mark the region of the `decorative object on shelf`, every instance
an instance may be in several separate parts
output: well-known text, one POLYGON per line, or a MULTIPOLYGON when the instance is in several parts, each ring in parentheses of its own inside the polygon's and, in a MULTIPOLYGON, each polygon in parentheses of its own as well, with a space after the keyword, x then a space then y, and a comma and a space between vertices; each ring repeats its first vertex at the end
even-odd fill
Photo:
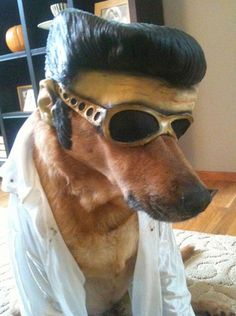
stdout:
POLYGON ((34 111, 36 108, 36 103, 33 90, 32 85, 22 85, 24 86, 19 86, 17 87, 17 91, 19 102, 20 107, 21 111, 27 112, 28 111, 34 111))
MULTIPOLYGON (((57 15, 68 7, 67 3, 60 2, 62 3, 56 3, 51 5, 50 8, 51 11, 54 17, 58 16, 57 15)), ((53 20, 49 20, 38 24, 37 26, 42 29, 49 30, 49 29, 51 25, 53 20)))
POLYGON ((0 164, 1 166, 1 161, 2 159, 6 159, 7 158, 5 145, 4 142, 3 136, 0 136, 0 164))
POLYGON ((100 3, 95 3, 95 15, 96 15, 105 19, 110 20, 126 23, 130 23, 130 17, 128 0, 106 0, 108 1, 98 2, 100 3))
POLYGON ((23 35, 22 26, 20 25, 17 25, 13 26, 7 30, 5 40, 6 38, 6 43, 8 47, 12 52, 16 52, 25 50, 24 38, 23 35))
POLYGON ((37 27, 45 30, 49 30, 49 29, 52 24, 52 20, 47 20, 49 21, 42 22, 37 25, 37 27))
POLYGON ((63 2, 59 3, 56 3, 51 5, 50 8, 51 11, 54 17, 56 17, 60 12, 64 11, 67 7, 67 3, 62 3, 63 2))

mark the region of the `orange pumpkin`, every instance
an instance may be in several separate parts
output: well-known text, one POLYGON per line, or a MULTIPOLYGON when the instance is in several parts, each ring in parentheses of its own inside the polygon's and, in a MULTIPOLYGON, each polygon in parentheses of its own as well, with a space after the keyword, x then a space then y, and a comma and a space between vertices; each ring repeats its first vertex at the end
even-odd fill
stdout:
POLYGON ((6 42, 8 47, 12 52, 16 52, 20 51, 25 50, 24 39, 21 25, 17 25, 8 29, 6 33, 6 42))

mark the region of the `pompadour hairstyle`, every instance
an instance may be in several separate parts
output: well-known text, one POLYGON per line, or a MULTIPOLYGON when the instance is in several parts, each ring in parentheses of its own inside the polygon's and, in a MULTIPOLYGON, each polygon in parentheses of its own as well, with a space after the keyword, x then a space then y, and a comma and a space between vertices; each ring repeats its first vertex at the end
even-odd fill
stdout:
POLYGON ((75 76, 82 70, 104 70, 133 73, 160 78, 174 85, 188 87, 201 81, 205 74, 206 68, 206 63, 203 51, 195 39, 189 35, 179 30, 162 26, 140 23, 136 23, 126 24, 108 21, 88 13, 74 9, 67 9, 56 17, 50 30, 47 43, 46 54, 46 77, 51 78, 68 86, 75 76))
MULTIPOLYGON (((46 50, 46 78, 50 78, 67 86, 79 74, 81 70, 103 70, 121 72, 153 77, 167 81, 170 84, 181 87, 189 87, 201 81, 205 74, 206 68, 206 63, 203 51, 195 39, 189 35, 179 30, 161 26, 141 23, 126 24, 108 21, 85 12, 74 9, 68 9, 59 14, 55 19, 49 33, 46 50)), ((71 122, 69 116, 69 110, 62 100, 58 99, 55 104, 55 109, 53 113, 55 126, 59 143, 66 149, 70 149, 72 144, 72 137, 71 122)))

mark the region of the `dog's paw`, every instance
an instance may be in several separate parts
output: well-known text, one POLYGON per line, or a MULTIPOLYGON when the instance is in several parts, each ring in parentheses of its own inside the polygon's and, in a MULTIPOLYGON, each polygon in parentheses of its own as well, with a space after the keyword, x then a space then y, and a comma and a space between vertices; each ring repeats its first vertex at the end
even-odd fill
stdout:
POLYGON ((210 300, 198 300, 200 301, 192 302, 192 306, 197 316, 236 316, 236 313, 229 307, 226 304, 217 302, 210 300))

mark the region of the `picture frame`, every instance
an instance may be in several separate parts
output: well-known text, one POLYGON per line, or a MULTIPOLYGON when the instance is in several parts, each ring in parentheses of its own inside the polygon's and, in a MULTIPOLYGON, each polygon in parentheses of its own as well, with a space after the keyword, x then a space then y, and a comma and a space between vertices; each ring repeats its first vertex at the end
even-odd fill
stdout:
POLYGON ((106 0, 108 1, 104 1, 96 3, 95 4, 95 15, 111 21, 115 21, 125 23, 130 23, 130 19, 129 4, 128 0, 106 0))
POLYGON ((34 93, 32 85, 24 85, 20 86, 17 86, 17 93, 20 107, 21 111, 28 112, 34 111, 36 108, 36 103, 34 95, 34 93))

